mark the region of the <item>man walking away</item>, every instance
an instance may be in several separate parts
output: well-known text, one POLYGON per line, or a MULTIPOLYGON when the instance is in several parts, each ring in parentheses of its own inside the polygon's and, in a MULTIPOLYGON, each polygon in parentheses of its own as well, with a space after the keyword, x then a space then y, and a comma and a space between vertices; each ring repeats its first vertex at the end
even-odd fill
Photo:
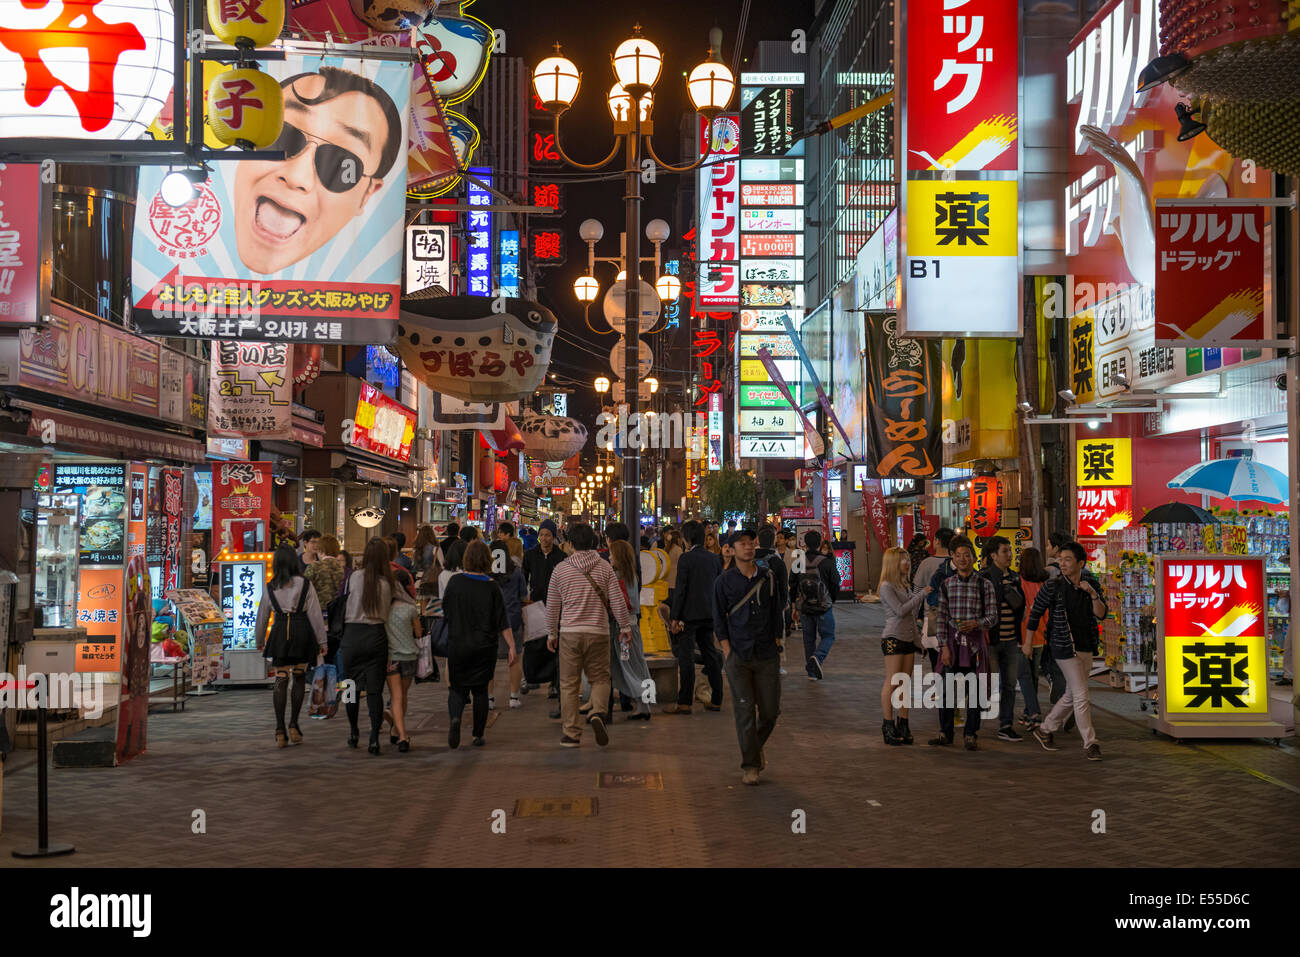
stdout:
MULTIPOLYGON (((732 691, 734 715, 742 757, 743 784, 758 785, 760 771, 765 768, 764 746, 774 728, 779 713, 780 697, 779 662, 784 602, 778 576, 771 566, 773 561, 756 562, 754 532, 742 529, 732 539, 735 554, 732 566, 718 578, 714 586, 713 605, 714 628, 725 659, 725 671, 732 691)), ((778 557, 774 563, 783 566, 778 557)))
POLYGON ((1069 542, 1061 546, 1058 556, 1061 574, 1048 580, 1040 590, 1030 611, 1027 626, 1032 632, 1044 614, 1050 613, 1049 642, 1053 658, 1065 677, 1067 689, 1040 726, 1032 732, 1045 751, 1059 750, 1054 741, 1054 733, 1062 728, 1066 716, 1073 712, 1088 760, 1101 761, 1101 751, 1091 722, 1088 683, 1093 656, 1098 652, 1098 625, 1109 613, 1099 581, 1085 568, 1086 552, 1078 542, 1069 542))
POLYGON ((608 617, 615 617, 621 639, 629 640, 632 626, 625 601, 611 599, 621 594, 615 572, 595 553, 596 535, 589 525, 581 523, 572 527, 568 537, 574 548, 574 554, 555 569, 551 577, 547 595, 548 647, 559 654, 560 703, 563 721, 562 747, 580 746, 579 699, 584 671, 590 683, 592 708, 589 720, 598 745, 608 745, 606 723, 609 716, 602 711, 609 701, 611 685, 608 617))
MULTIPOLYGON (((541 602, 545 604, 552 575, 556 567, 567 557, 556 543, 556 527, 554 522, 548 519, 540 523, 536 546, 525 551, 522 562, 522 567, 528 587, 530 602, 541 602)), ((547 698, 558 699, 559 695, 558 685, 553 682, 547 698)), ((548 715, 553 720, 562 717, 558 704, 548 715)))
POLYGON ((1025 596, 1019 577, 1010 567, 1013 555, 1010 541, 1002 536, 992 536, 983 547, 987 566, 979 573, 993 583, 998 603, 999 615, 997 625, 989 634, 989 652, 991 673, 998 675, 999 701, 999 729, 997 737, 1002 741, 1017 743, 1024 739, 1014 730, 1014 710, 1015 690, 1022 664, 1023 655, 1020 645, 1021 625, 1025 610, 1025 596))
POLYGON ((695 649, 699 648, 711 692, 711 700, 705 709, 720 712, 723 697, 721 655, 714 642, 713 595, 714 584, 722 573, 721 558, 704 547, 705 532, 702 524, 692 520, 684 524, 682 531, 689 549, 679 557, 670 615, 671 629, 670 641, 679 666, 678 700, 664 709, 665 714, 691 714, 695 687, 695 649))
POLYGON ((823 666, 835 639, 835 624, 833 605, 838 596, 840 580, 835 560, 819 553, 823 538, 817 530, 810 530, 805 535, 805 571, 792 579, 792 592, 795 597, 795 622, 802 626, 806 674, 812 680, 822 680, 824 676, 823 666))
MULTIPOLYGON (((938 616, 938 632, 940 656, 936 674, 945 676, 944 706, 940 710, 940 735, 928 743, 933 746, 949 746, 954 740, 955 701, 950 699, 949 690, 955 697, 956 683, 947 682, 946 675, 951 673, 957 676, 975 675, 977 682, 987 681, 990 669, 987 634, 998 622, 997 598, 992 582, 976 573, 974 548, 968 539, 956 535, 948 545, 956 573, 941 583, 938 616)), ((966 723, 964 729, 964 743, 967 750, 976 751, 981 709, 979 690, 967 683, 966 723)))

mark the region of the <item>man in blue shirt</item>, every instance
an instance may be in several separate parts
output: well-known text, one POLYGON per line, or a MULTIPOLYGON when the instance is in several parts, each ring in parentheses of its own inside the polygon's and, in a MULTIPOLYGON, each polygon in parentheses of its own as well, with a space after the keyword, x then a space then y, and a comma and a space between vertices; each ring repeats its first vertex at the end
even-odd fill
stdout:
POLYGON ((713 592, 714 631, 724 655, 724 669, 732 691, 734 715, 742 756, 743 784, 758 785, 760 772, 765 766, 763 748, 775 726, 780 710, 780 641, 784 628, 782 596, 775 573, 766 564, 755 561, 756 541, 753 530, 743 530, 732 536, 735 562, 715 581, 713 592))

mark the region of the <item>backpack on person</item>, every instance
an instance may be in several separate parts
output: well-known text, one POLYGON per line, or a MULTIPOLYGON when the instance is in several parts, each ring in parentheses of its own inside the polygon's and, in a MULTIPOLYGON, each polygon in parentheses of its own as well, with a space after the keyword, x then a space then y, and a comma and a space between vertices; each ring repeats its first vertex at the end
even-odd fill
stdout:
POLYGON ((924 603, 932 608, 937 609, 939 600, 939 593, 945 581, 956 572, 950 555, 944 559, 940 567, 931 577, 929 583, 931 590, 924 603))
POLYGON ((824 580, 817 569, 826 556, 819 555, 807 566, 807 570, 800 578, 798 585, 798 607, 800 614, 817 616, 829 612, 832 607, 831 595, 824 580))
POLYGON ((304 610, 307 590, 313 586, 303 578, 296 608, 286 613, 279 605, 273 589, 266 592, 274 612, 274 619, 266 642, 264 656, 275 660, 291 660, 308 661, 314 659, 318 644, 310 621, 304 610))

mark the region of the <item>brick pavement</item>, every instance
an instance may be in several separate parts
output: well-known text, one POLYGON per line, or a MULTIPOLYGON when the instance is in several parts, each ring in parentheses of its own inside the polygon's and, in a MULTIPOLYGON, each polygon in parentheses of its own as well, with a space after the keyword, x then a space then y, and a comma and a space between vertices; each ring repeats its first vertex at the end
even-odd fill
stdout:
MULTIPOLYGON (((1106 760, 1087 763, 1074 736, 1054 755, 1031 742, 1005 745, 982 733, 980 753, 925 747, 938 722, 934 713, 913 716, 916 746, 890 749, 879 738, 879 608, 840 606, 837 640, 822 683, 808 682, 795 664, 783 687, 783 715, 768 749, 769 768, 759 788, 742 787, 729 701, 724 712, 611 724, 611 747, 563 750, 543 692, 527 695, 522 710, 504 712, 488 731, 486 748, 446 749, 445 684, 416 686, 412 708, 413 748, 406 756, 387 746, 378 758, 345 747, 346 721, 304 721, 305 744, 282 751, 275 748, 268 690, 233 690, 191 701, 187 713, 151 715, 148 753, 117 769, 51 771, 52 839, 76 844, 79 852, 56 866, 247 865, 493 866, 646 865, 1282 865, 1300 863, 1300 751, 1254 741, 1180 745, 1155 737, 1133 719, 1103 710, 1117 693, 1096 688, 1096 721, 1106 760), (522 799, 596 798, 597 814, 590 818, 513 817, 515 802, 522 799), (663 790, 599 789, 601 771, 662 773, 663 790), (206 811, 207 834, 191 833, 192 810, 206 811), (1106 811, 1107 833, 1092 834, 1093 809, 1106 811), (493 812, 505 813, 506 834, 492 833, 493 812), (791 832, 796 810, 806 816, 806 834, 791 832)), ((35 837, 35 768, 20 754, 7 766, 0 866, 15 866, 9 851, 35 837)))

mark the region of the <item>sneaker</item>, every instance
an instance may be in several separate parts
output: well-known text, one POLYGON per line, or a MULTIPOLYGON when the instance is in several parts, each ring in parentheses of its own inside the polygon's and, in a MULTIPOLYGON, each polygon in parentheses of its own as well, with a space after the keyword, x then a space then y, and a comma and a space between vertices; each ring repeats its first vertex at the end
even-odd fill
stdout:
POLYGON ((457 749, 460 743, 462 719, 458 718, 452 720, 450 726, 448 734, 448 745, 450 749, 457 749))
POLYGON ((489 710, 495 710, 495 696, 488 696, 488 704, 489 710))
POLYGON ((759 784, 759 770, 751 768, 745 770, 742 778, 743 784, 753 786, 759 784))
POLYGON ((1032 729, 1033 736, 1043 748, 1045 750, 1053 752, 1060 749, 1054 744, 1054 734, 1043 730, 1041 726, 1032 729))
POLYGON ((602 747, 608 745, 609 739, 603 716, 598 713, 592 715, 589 721, 594 733, 597 744, 602 747))
POLYGON ((807 665, 810 675, 817 680, 823 680, 824 674, 821 662, 818 661, 815 656, 810 656, 807 665))
POLYGON ((978 750, 977 739, 973 736, 964 736, 964 748, 969 751, 974 751, 978 750))
POLYGON ((521 707, 522 703, 519 696, 511 694, 509 704, 510 709, 517 709, 521 707))
POLYGON ((998 730, 997 738, 1002 741, 1018 743, 1024 741, 1023 737, 1009 727, 998 730))
POLYGON ((784 667, 780 667, 779 670, 779 674, 780 676, 784 676, 788 673, 784 667))
POLYGON ((477 747, 481 747, 485 745, 485 739, 482 735, 474 738, 472 742, 473 746, 477 747))
POLYGON ((1102 760, 1101 750, 1098 744, 1094 743, 1086 749, 1085 754, 1088 760, 1093 761, 1098 761, 1102 760))
POLYGON ((560 742, 562 747, 571 748, 575 748, 580 746, 580 740, 571 737, 567 735, 563 735, 560 742))
POLYGON ((937 737, 929 740, 928 745, 937 747, 948 746, 952 745, 952 740, 942 733, 937 737))

